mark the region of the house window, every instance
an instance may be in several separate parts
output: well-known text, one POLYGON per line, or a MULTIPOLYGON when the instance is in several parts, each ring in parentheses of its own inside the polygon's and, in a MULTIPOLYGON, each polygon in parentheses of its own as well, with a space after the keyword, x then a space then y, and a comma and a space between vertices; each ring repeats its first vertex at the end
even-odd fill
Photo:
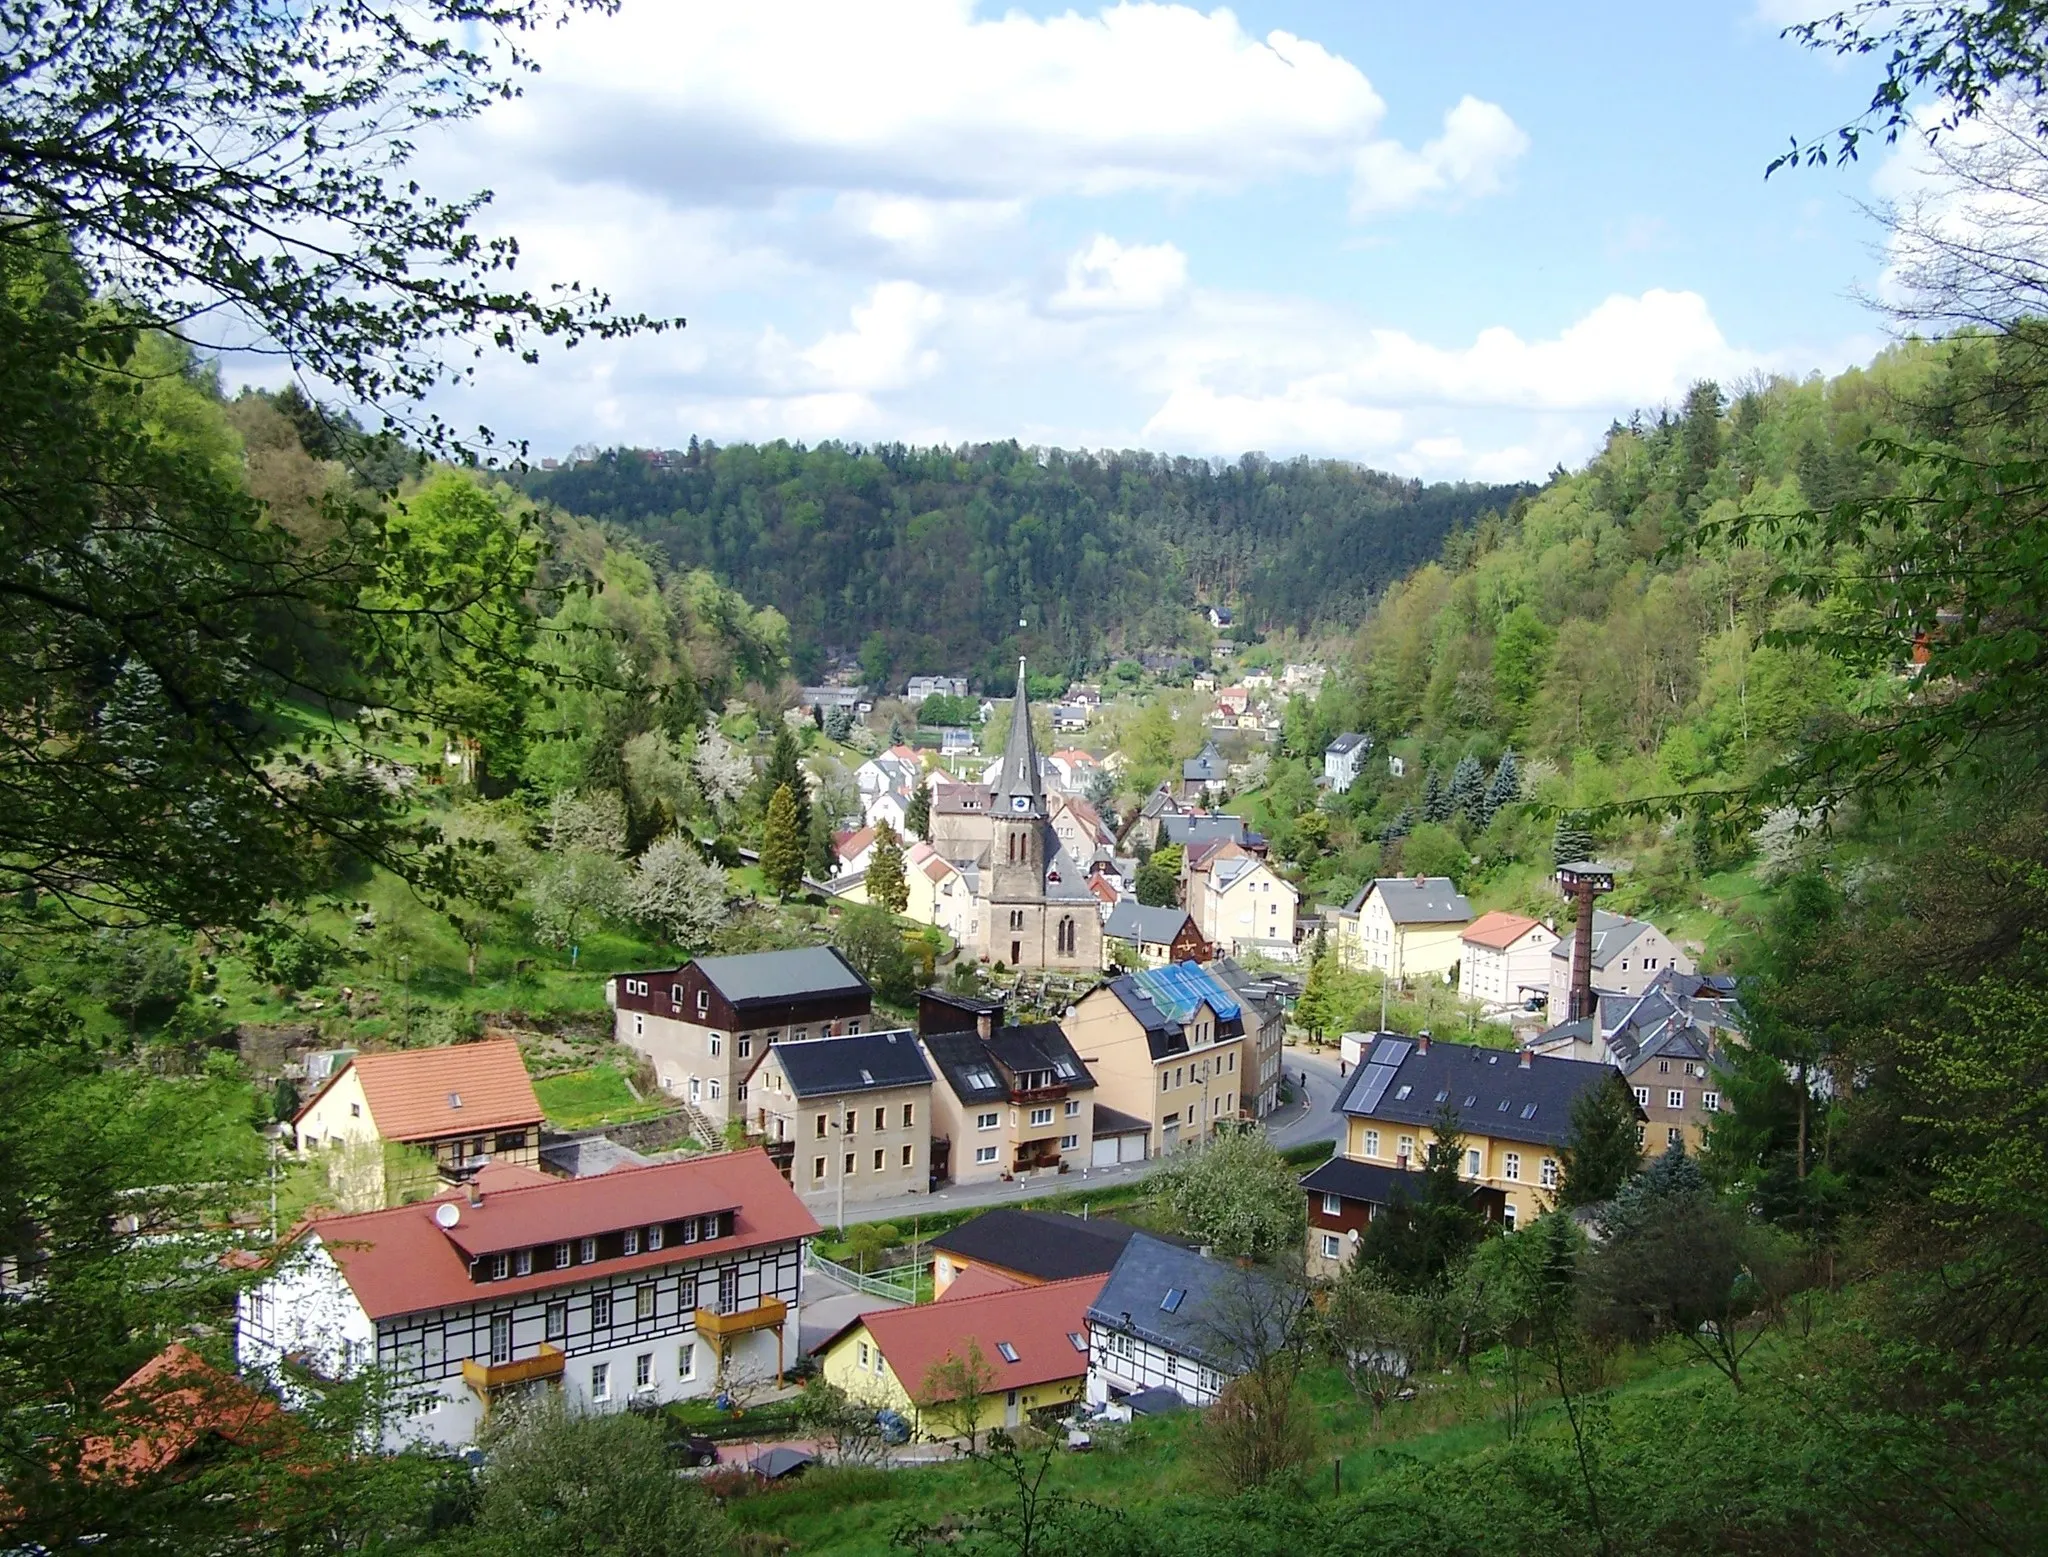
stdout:
POLYGON ((1648 1087, 1638 1086, 1632 1089, 1635 1100, 1639 1106, 1648 1107, 1650 1099, 1648 1087))
POLYGON ((709 1054, 713 1057, 720 1057, 722 1053, 722 1040, 720 1034, 714 1033, 709 1036, 709 1054))
POLYGON ((679 1283, 678 1308, 685 1313, 692 1313, 697 1307, 698 1280, 694 1274, 682 1278, 679 1283))
POLYGON ((568 1242, 563 1242, 556 1245, 554 1261, 556 1269, 566 1268, 572 1264, 572 1248, 568 1242))
POLYGON ((596 1363, 591 1370, 591 1396, 594 1402, 606 1402, 610 1400, 610 1368, 608 1363, 596 1363))
POLYGON ((506 1255, 501 1254, 493 1256, 491 1266, 491 1279, 496 1280, 505 1279, 509 1273, 510 1258, 506 1255))
POLYGON ((623 1234, 622 1254, 627 1255, 633 1255, 639 1253, 640 1235, 638 1229, 628 1229, 623 1234))
POLYGON ((819 1156, 814 1159, 814 1169, 813 1176, 815 1180, 822 1180, 826 1175, 826 1157, 819 1156))
POLYGON ((1325 1259, 1336 1260, 1341 1258, 1341 1240, 1339 1235, 1332 1233, 1325 1233, 1321 1236, 1322 1254, 1325 1259))
POLYGON ((612 1299, 609 1293, 592 1294, 591 1303, 591 1320, 593 1329, 610 1327, 612 1320, 612 1299))
POLYGON ((874 1130, 879 1133, 886 1129, 886 1107, 879 1106, 874 1109, 874 1130))
POLYGON ((1702 1108, 1708 1112, 1718 1112, 1720 1108, 1720 1096, 1718 1092, 1708 1091, 1702 1093, 1702 1108))
POLYGON ((716 1101, 722 1097, 722 1079, 713 1078, 708 1081, 708 1095, 711 1100, 716 1101))
POLYGON ((351 1117, 361 1117, 361 1104, 357 1102, 351 1102, 350 1107, 351 1117))
POLYGON ((652 1284, 637 1286, 635 1293, 635 1320, 645 1321, 655 1318, 656 1302, 656 1289, 652 1284))
POLYGON ((1066 1151, 1077 1149, 1078 1144, 1078 1134, 1068 1134, 1059 1138, 1059 1150, 1066 1151))
POLYGON ((653 1357, 651 1353, 636 1355, 635 1364, 635 1391, 649 1391, 653 1385, 653 1357))
POLYGON ((1515 1205, 1511 1201, 1504 1204, 1503 1211, 1503 1225, 1506 1231, 1513 1232, 1517 1224, 1517 1214, 1515 1205))
POLYGON ((901 1124, 903 1128, 913 1128, 915 1120, 915 1111, 914 1104, 904 1103, 901 1109, 901 1124))
POLYGON ((1682 1089, 1669 1089, 1667 1096, 1668 1107, 1673 1110, 1683 1110, 1685 1094, 1682 1089))
POLYGON ((693 1075, 688 1082, 690 1101, 695 1102, 701 1101, 701 1080, 693 1075))
MULTIPOLYGON (((808 1037, 808 1027, 796 1027, 791 1029, 790 1036, 793 1041, 805 1041, 808 1037)), ((829 1023, 824 1030, 826 1036, 830 1035, 829 1023)))
POLYGON ((708 1013, 709 1001, 709 990, 700 989, 697 993, 696 1008, 698 1015, 702 1016, 708 1013))
POLYGON ((1064 1106, 1065 1117, 1072 1118, 1078 1116, 1080 1111, 1080 1101, 1069 1099, 1064 1106))
POLYGON ((580 1241, 579 1261, 585 1263, 592 1262, 596 1259, 597 1249, 596 1238, 587 1236, 580 1241))
POLYGON ((533 1255, 531 1250, 519 1250, 513 1256, 513 1274, 519 1276, 531 1275, 533 1266, 533 1255))
POLYGON ((914 1145, 905 1144, 901 1149, 901 1166, 907 1169, 914 1166, 914 1145))
POLYGON ((1397 1159, 1403 1162, 1411 1161, 1414 1157, 1414 1137, 1407 1135, 1401 1135, 1397 1141, 1397 1159))
POLYGON ((871 1356, 869 1343, 865 1341, 860 1341, 857 1346, 858 1364, 864 1370, 868 1368, 871 1356))
POLYGON ((877 1378, 883 1376, 885 1371, 885 1360, 878 1346, 875 1351, 872 1371, 877 1378))
POLYGON ((1540 1185, 1546 1189, 1555 1189, 1558 1185, 1558 1164, 1555 1158, 1544 1157, 1540 1165, 1540 1185))
POLYGON ((1682 1130, 1677 1127, 1667 1127, 1667 1146, 1681 1143, 1682 1138, 1682 1130))
POLYGON ((873 1154, 873 1171, 882 1172, 885 1166, 885 1149, 877 1148, 873 1154))
POLYGON ((844 1155, 843 1164, 843 1172, 847 1175, 853 1175, 856 1171, 856 1159, 854 1154, 850 1152, 844 1155))
POLYGON ((719 1270, 719 1312, 727 1314, 736 1313, 738 1306, 738 1272, 736 1268, 729 1267, 719 1270))
POLYGON ((827 1114, 820 1113, 815 1116, 815 1137, 823 1139, 827 1134, 827 1114))
POLYGON ((1476 1178, 1481 1176, 1482 1168, 1482 1152, 1478 1149, 1468 1149, 1466 1153, 1466 1176, 1476 1178))
POLYGON ((748 1035, 737 1038, 736 1049, 737 1057, 743 1059, 751 1057, 752 1039, 748 1035))
POLYGON ((1170 1089, 1171 1081, 1170 1073, 1162 1072, 1160 1079, 1162 1095, 1170 1089))
POLYGON ((636 1012, 633 1017, 633 1030, 635 1038, 644 1036, 644 1016, 636 1012))
POLYGON ((564 1300, 548 1303, 545 1312, 545 1338, 552 1341, 566 1338, 568 1321, 568 1305, 564 1300))
POLYGON ((678 1346, 677 1378, 684 1381, 694 1379, 695 1348, 693 1343, 686 1342, 678 1346))
POLYGON ((1024 926, 1024 914, 1022 910, 1013 910, 1010 915, 1010 923, 1009 928, 1014 931, 1021 931, 1024 926))
POLYGON ((857 1132, 857 1115, 850 1110, 845 1113, 842 1123, 842 1134, 849 1136, 857 1132))
POLYGON ((1323 1213, 1327 1215, 1341 1215, 1342 1205, 1341 1197, 1334 1192, 1323 1192, 1321 1199, 1321 1208, 1323 1213))
POLYGON ((1660 1060, 1658 1063, 1658 1069, 1660 1074, 1668 1074, 1670 1069, 1669 1060, 1660 1060))
POLYGON ((976 1120, 976 1128, 982 1131, 991 1130, 997 1128, 999 1120, 999 1114, 994 1111, 978 1113, 976 1120))
POLYGON ((490 1360, 493 1365, 508 1363, 511 1359, 512 1340, 511 1335, 511 1316, 507 1314, 493 1315, 490 1322, 490 1360))
POLYGON ((665 1228, 659 1224, 648 1226, 646 1233, 646 1246, 649 1251, 654 1251, 662 1248, 665 1240, 665 1228))
POLYGON ((1369 1129, 1364 1132, 1363 1139, 1363 1153, 1368 1158, 1378 1158, 1380 1154, 1380 1135, 1378 1131, 1369 1129))
POLYGON ((975 1163, 980 1164, 991 1164, 997 1161, 998 1149, 993 1145, 975 1148, 975 1163))
POLYGON ((1053 1119, 1053 1110, 1048 1106, 1032 1108, 1030 1115, 1030 1124, 1034 1127, 1050 1125, 1053 1119))
POLYGON ((1509 1181, 1520 1181, 1521 1161, 1519 1152, 1508 1151, 1503 1154, 1503 1177, 1509 1181))

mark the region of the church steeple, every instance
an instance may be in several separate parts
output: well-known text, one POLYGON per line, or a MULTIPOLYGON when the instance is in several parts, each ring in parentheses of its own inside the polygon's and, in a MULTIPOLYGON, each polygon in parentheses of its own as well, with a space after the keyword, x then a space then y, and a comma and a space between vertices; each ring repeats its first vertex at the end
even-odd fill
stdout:
POLYGON ((1028 706, 1025 660, 1020 656, 1016 694, 1012 707, 1011 723, 1004 749, 992 804, 994 814, 1005 817, 1024 816, 1044 818, 1045 801, 1028 706))

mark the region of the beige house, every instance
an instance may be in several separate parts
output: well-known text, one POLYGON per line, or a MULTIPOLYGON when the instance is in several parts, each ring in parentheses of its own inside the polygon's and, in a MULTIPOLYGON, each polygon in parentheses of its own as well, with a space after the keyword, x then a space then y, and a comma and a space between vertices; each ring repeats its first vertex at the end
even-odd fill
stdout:
POLYGON ((1353 969, 1381 972, 1398 982, 1433 976, 1450 981, 1464 954, 1463 933, 1474 917, 1470 904, 1448 877, 1415 877, 1373 879, 1344 909, 1333 914, 1339 962, 1353 969))
POLYGON ((1298 891, 1272 868, 1264 856, 1237 842, 1226 841, 1189 854, 1186 869, 1186 904, 1203 936, 1223 955, 1261 954, 1280 960, 1294 959, 1298 891))
POLYGON ((430 1153, 442 1179, 463 1180, 488 1162, 537 1169, 542 1111, 515 1040, 498 1039, 409 1051, 356 1055, 340 1066, 292 1118, 292 1139, 301 1156, 330 1152, 330 1176, 348 1210, 380 1209, 385 1203, 384 1146, 404 1144, 430 1153))
POLYGON ((1063 1025, 1077 1053, 1096 1079, 1098 1105, 1149 1123, 1150 1155, 1162 1155, 1184 1144, 1208 1139, 1223 1121, 1253 1116, 1259 1089, 1256 1051, 1247 1034, 1242 1002, 1219 978, 1202 968, 1184 964, 1124 974, 1093 989, 1070 1009, 1063 1025))
MULTIPOLYGON (((1641 995, 1666 969, 1683 975, 1697 972, 1694 960, 1672 942, 1660 929, 1648 922, 1595 909, 1593 917, 1591 970, 1594 989, 1602 994, 1641 995)), ((1549 1008, 1554 1020, 1568 1014, 1573 937, 1567 934, 1551 948, 1548 974, 1549 1008)))
POLYGON ((1549 989, 1551 952, 1558 940, 1556 932, 1531 917, 1493 910, 1481 916, 1464 930, 1459 983, 1462 996, 1495 1005, 1518 1004, 1531 996, 1545 993, 1549 989))
POLYGON ((812 1213, 843 1225, 843 1208, 929 1190, 933 1077, 914 1034, 904 1029, 773 1045, 749 1084, 748 1127, 775 1143, 792 1142, 791 1183, 812 1213))
POLYGON ((1054 1175, 1090 1165, 1093 1144, 1093 1098, 1096 1082, 1057 1023, 1002 1025, 1000 1003, 926 993, 920 1008, 923 1049, 937 1077, 932 1089, 934 1173, 959 1184, 1054 1175))

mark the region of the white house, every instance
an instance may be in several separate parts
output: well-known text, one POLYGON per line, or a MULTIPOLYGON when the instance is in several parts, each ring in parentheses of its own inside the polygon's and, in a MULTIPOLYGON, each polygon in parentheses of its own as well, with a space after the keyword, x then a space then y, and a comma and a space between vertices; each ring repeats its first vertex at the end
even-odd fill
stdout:
POLYGON ((939 675, 910 676, 907 684, 906 701, 917 705, 932 696, 966 697, 968 689, 968 678, 939 675))
POLYGON ((533 1388, 557 1387, 576 1410, 604 1410, 709 1395, 727 1375, 775 1378, 795 1357, 804 1242, 820 1229, 762 1150, 750 1149, 564 1180, 508 1166, 487 1168, 465 1191, 389 1210, 315 1219, 280 1251, 268 1277, 245 1290, 238 1300, 235 1352, 243 1369, 273 1376, 287 1358, 339 1379, 375 1364, 400 1388, 400 1406, 383 1426, 386 1448, 417 1441, 453 1448, 472 1443, 491 1408, 533 1388))
POLYGON ((1516 1004, 1548 992, 1552 950, 1559 940, 1555 932, 1533 918, 1496 910, 1485 913, 1464 929, 1459 990, 1464 997, 1496 1005, 1516 1004))
MULTIPOLYGON (((1641 995, 1663 969, 1689 974, 1697 971, 1695 963, 1656 926, 1644 921, 1595 909, 1593 917, 1591 958, 1593 983, 1596 990, 1609 994, 1641 995)), ((1549 1009, 1555 1020, 1568 1012, 1573 936, 1567 933, 1551 948, 1548 977, 1549 1009)))
POLYGON ((1246 1370, 1262 1335, 1276 1342, 1292 1319, 1287 1292, 1259 1270, 1206 1258, 1197 1252, 1138 1233, 1127 1242, 1100 1294, 1087 1311, 1089 1355, 1085 1398, 1098 1406, 1146 1389, 1168 1388, 1196 1407, 1213 1403, 1229 1379, 1246 1370))
POLYGON ((1336 737, 1324 751, 1324 777, 1329 787, 1339 793, 1346 792, 1357 780, 1364 760, 1371 750, 1372 738, 1367 734, 1348 732, 1336 737))
POLYGON ((1299 895, 1295 886, 1277 873, 1262 855, 1231 840, 1191 850, 1184 863, 1185 902, 1203 936, 1220 954, 1237 955, 1256 953, 1279 961, 1294 961, 1299 895))

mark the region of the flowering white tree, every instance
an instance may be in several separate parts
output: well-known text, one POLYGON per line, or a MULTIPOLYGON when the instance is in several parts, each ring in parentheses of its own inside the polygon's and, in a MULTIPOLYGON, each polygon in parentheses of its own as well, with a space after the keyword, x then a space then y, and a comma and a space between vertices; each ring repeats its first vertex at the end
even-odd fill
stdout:
POLYGON ((633 915, 679 945, 700 945, 728 919, 729 882, 724 871, 706 859, 692 841, 671 833, 653 843, 639 858, 627 887, 627 899, 633 915))
POLYGON ((700 733, 693 760, 698 782, 708 802, 722 815, 742 797, 754 779, 753 763, 713 726, 707 725, 700 733))
POLYGON ((564 790, 555 795, 545 827, 550 851, 559 854, 591 852, 615 859, 624 854, 627 823, 623 803, 617 794, 609 792, 582 794, 564 790))

